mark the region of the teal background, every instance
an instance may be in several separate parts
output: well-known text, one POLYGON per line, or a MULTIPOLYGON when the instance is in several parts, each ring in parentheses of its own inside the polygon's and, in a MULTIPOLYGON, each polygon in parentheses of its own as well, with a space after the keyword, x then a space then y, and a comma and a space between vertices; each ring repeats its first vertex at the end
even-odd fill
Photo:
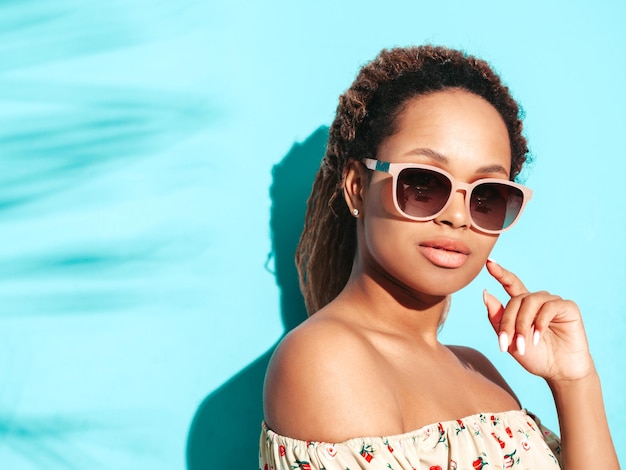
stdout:
MULTIPOLYGON (((517 228, 502 236, 492 256, 536 290, 546 289, 577 301, 583 313, 592 350, 602 379, 610 424, 621 461, 626 457, 626 416, 624 371, 626 315, 626 199, 623 192, 626 163, 623 140, 626 123, 626 6, 622 1, 505 3, 492 1, 285 2, 148 0, 26 0, 0 2, 0 469, 148 469, 255 468, 262 375, 271 350, 282 335, 305 317, 291 259, 302 221, 305 201, 340 94, 349 86, 359 68, 384 47, 432 42, 465 49, 492 62, 525 110, 527 135, 536 161, 524 174, 535 195, 517 228)), ((484 274, 455 298, 441 341, 476 346, 492 359, 526 405, 554 429, 558 426, 548 388, 499 351, 480 298, 485 286, 504 300, 503 291, 484 274)))

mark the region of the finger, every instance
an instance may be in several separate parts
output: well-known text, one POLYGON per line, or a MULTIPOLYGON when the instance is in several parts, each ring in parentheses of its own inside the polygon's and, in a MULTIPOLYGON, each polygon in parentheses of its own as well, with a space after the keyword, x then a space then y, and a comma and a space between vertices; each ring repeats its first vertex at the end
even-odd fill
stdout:
POLYGON ((504 310, 503 306, 499 300, 485 289, 483 292, 483 299, 484 303, 487 308, 488 317, 490 322, 497 334, 500 328, 500 324, 504 310))
POLYGON ((520 279, 516 275, 502 267, 494 261, 489 259, 486 264, 487 270, 502 286, 508 294, 512 297, 528 293, 529 292, 520 279))
POLYGON ((503 352, 507 351, 510 344, 509 337, 506 332, 502 335, 501 330, 501 323, 505 309, 498 299, 489 293, 488 293, 486 289, 483 292, 483 300, 487 309, 489 320, 494 330, 498 335, 499 348, 503 352))
POLYGON ((515 330, 516 334, 520 334, 528 337, 531 330, 534 326, 540 313, 550 301, 561 299, 559 297, 552 295, 545 291, 543 292, 538 292, 522 297, 515 322, 515 330))
POLYGON ((511 344, 515 344, 515 348, 522 356, 525 352, 525 336, 516 334, 516 323, 523 299, 531 294, 523 294, 511 298, 510 300, 504 308, 502 313, 498 332, 499 336, 499 341, 502 351, 505 351, 504 346, 506 343, 508 351, 508 348, 511 344))
POLYGON ((544 291, 531 294, 522 297, 515 319, 514 328, 515 341, 518 351, 523 355, 529 343, 537 344, 539 340, 537 333, 540 335, 542 330, 537 328, 537 321, 541 316, 542 322, 541 327, 545 329, 544 323, 547 319, 548 324, 554 316, 550 307, 556 300, 561 299, 544 291))
POLYGON ((575 310, 577 309, 576 304, 570 301, 561 298, 557 296, 553 296, 553 298, 542 305, 535 319, 534 325, 533 344, 537 345, 542 336, 548 329, 551 323, 561 314, 568 309, 575 310))
POLYGON ((536 292, 538 293, 526 294, 517 296, 511 299, 504 310, 500 323, 500 337, 510 338, 515 347, 516 351, 521 355, 525 354, 527 347, 532 341, 533 346, 539 342, 540 336, 547 328, 554 315, 548 310, 544 310, 548 304, 561 299, 557 296, 552 295, 547 292, 536 292), (537 325, 538 318, 541 318, 541 323, 539 328, 537 325))

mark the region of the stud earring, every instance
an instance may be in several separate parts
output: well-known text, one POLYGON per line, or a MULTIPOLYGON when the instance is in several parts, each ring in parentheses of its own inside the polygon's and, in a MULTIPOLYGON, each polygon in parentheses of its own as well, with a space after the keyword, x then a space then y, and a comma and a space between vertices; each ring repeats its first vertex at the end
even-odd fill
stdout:
POLYGON ((360 213, 358 209, 356 209, 356 208, 352 210, 352 214, 354 217, 358 217, 359 213, 360 213))

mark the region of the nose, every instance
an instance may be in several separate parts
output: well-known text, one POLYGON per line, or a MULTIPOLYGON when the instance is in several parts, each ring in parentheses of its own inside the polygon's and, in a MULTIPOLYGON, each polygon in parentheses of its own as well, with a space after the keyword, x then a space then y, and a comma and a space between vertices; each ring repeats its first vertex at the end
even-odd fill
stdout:
POLYGON ((466 208, 465 199, 467 196, 465 191, 458 189, 452 196, 446 208, 435 219, 435 223, 443 225, 447 225, 453 228, 469 228, 470 224, 470 218, 466 208))

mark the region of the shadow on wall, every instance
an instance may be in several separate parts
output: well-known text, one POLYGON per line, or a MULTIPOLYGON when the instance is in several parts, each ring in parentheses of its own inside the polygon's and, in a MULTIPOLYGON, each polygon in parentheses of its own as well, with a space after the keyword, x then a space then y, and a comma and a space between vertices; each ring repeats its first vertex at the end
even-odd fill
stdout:
MULTIPOLYGON (((147 188, 172 180, 173 167, 186 172, 185 166, 198 164, 169 150, 188 141, 217 117, 206 96, 120 82, 118 73, 105 67, 92 84, 87 76, 76 82, 76 70, 84 68, 83 58, 101 67, 100 57, 120 59, 143 43, 159 44, 179 33, 187 34, 192 17, 192 0, 149 2, 150 9, 122 0, 78 3, 72 0, 0 1, 0 105, 0 219, 3 236, 16 237, 16 244, 4 242, 0 251, 0 316, 103 313, 146 307, 156 298, 150 288, 138 288, 155 273, 181 260, 179 252, 172 256, 169 247, 189 246, 187 241, 172 232, 146 231, 127 221, 134 216, 116 209, 125 187, 136 185, 127 169, 143 165, 151 171, 138 176, 147 188), (32 67, 48 71, 51 65, 54 76, 27 73, 32 67), (44 236, 28 237, 20 235, 27 226, 44 236), (116 236, 97 228, 120 225, 116 236), (112 76, 117 84, 105 84, 112 76), (96 181, 100 190, 89 186, 96 181)), ((0 418, 0 429, 17 429, 23 425, 5 424, 11 413, 0 418)), ((31 435, 20 431, 11 436, 21 442, 31 435)), ((2 396, 0 410, 7 410, 2 396)))
MULTIPOLYGON (((262 402, 263 381, 267 366, 276 344, 265 353, 213 392, 201 404, 192 420, 187 443, 187 466, 188 470, 223 469, 258 469, 258 446, 263 415, 262 402)), ((300 292, 294 258, 295 251, 304 222, 306 204, 314 178, 324 153, 328 135, 328 127, 320 127, 302 143, 296 143, 282 160, 272 169, 273 180, 270 192, 272 202, 270 222, 272 249, 267 261, 273 258, 276 281, 280 289, 281 314, 286 333, 303 321, 307 315, 302 296, 300 292)))

